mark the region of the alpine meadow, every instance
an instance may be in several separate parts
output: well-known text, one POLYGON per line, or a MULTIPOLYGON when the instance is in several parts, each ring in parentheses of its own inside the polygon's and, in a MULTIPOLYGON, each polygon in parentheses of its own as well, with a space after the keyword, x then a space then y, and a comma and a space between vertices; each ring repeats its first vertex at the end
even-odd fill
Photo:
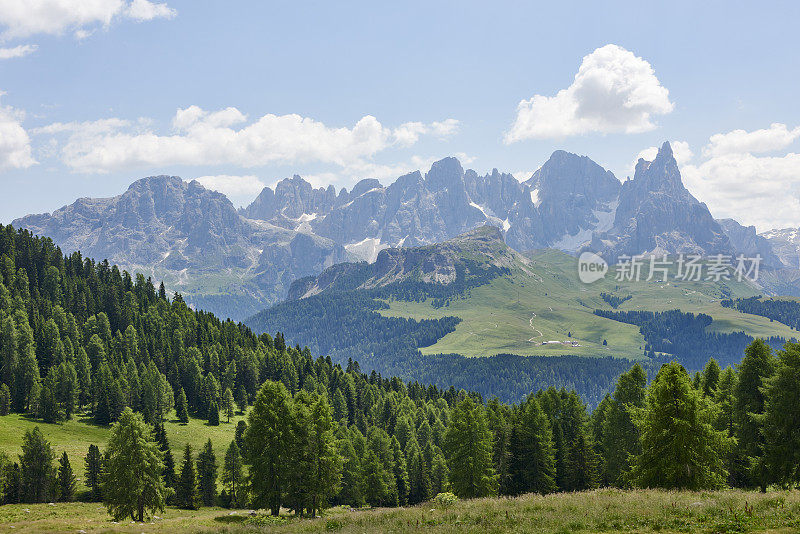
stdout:
POLYGON ((761 4, 599 2, 289 2, 158 0, 0 0, 0 533, 490 533, 800 533, 800 110, 797 103, 800 4, 783 0, 761 4))

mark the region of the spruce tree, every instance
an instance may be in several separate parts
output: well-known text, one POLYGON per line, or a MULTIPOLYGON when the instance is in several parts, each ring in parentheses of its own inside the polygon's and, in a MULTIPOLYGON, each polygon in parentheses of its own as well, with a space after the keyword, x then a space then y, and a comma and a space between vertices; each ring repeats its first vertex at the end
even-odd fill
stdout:
POLYGON ((76 484, 75 476, 73 472, 66 452, 64 452, 59 460, 58 474, 59 500, 63 502, 69 502, 73 500, 75 496, 76 484))
POLYGON ((602 429, 602 442, 601 447, 604 454, 605 479, 614 485, 621 486, 625 485, 626 474, 630 469, 630 459, 640 453, 640 442, 639 429, 634 422, 634 413, 645 406, 647 376, 643 368, 637 363, 630 370, 619 377, 616 388, 608 407, 602 429))
POLYGON ((630 474, 632 482, 641 487, 696 490, 720 488, 725 482, 727 473, 724 467, 723 458, 731 444, 725 434, 713 428, 713 411, 702 398, 702 393, 694 388, 687 372, 679 363, 672 362, 663 366, 648 390, 645 410, 638 422, 640 429, 641 453, 637 456, 630 474))
POLYGON ((216 498, 216 491, 217 471, 218 467, 210 438, 198 456, 197 463, 197 467, 200 495, 203 505, 208 506, 213 506, 216 498))
POLYGON ((522 408, 512 438, 512 486, 515 494, 531 492, 543 494, 557 490, 555 481, 556 471, 554 446, 550 423, 541 408, 536 398, 531 395, 522 408))
POLYGON ((713 397, 719 384, 721 371, 720 367, 714 358, 710 358, 705 367, 702 376, 702 391, 704 397, 713 397))
POLYGON ((26 431, 23 437, 22 448, 22 453, 19 457, 21 480, 21 494, 20 501, 28 503, 37 503, 46 502, 48 497, 52 494, 52 485, 55 473, 53 463, 55 456, 49 442, 45 439, 38 426, 31 431, 26 431))
POLYGON ((99 448, 94 444, 90 444, 87 455, 84 460, 85 464, 85 484, 90 490, 91 498, 93 502, 98 502, 102 500, 101 482, 102 476, 102 460, 99 448))
POLYGON ((198 509, 200 505, 200 500, 198 492, 198 486, 194 460, 192 456, 191 446, 187 443, 184 450, 184 455, 182 467, 176 490, 176 505, 180 508, 192 510, 198 509))
POLYGON ((278 516, 287 488, 288 465, 285 460, 292 456, 292 419, 291 398, 283 384, 267 381, 262 387, 248 416, 248 422, 244 436, 246 461, 250 467, 248 480, 254 507, 269 509, 272 515, 278 516))
POLYGON ((796 487, 800 480, 800 414, 800 343, 787 343, 782 351, 778 351, 778 362, 774 375, 766 380, 765 391, 765 405, 763 424, 765 442, 764 453, 764 468, 770 480, 784 488, 796 487))
POLYGON ((571 445, 568 452, 567 461, 568 467, 567 484, 564 489, 568 491, 580 491, 597 488, 599 481, 599 458, 594 449, 593 443, 589 434, 585 430, 580 432, 571 445))
POLYGON ((4 416, 9 414, 11 409, 11 393, 7 384, 3 383, 0 387, 0 416, 4 416))
POLYGON ((176 416, 180 423, 184 424, 188 423, 189 419, 188 410, 187 400, 185 392, 183 388, 181 388, 175 403, 176 416))
POLYGON ((482 406, 476 404, 471 398, 467 398, 459 403, 453 411, 444 439, 444 450, 447 456, 450 473, 450 482, 454 491, 459 497, 470 498, 494 495, 497 491, 497 478, 492 465, 492 438, 482 406))
POLYGON ((311 507, 309 511, 313 517, 320 511, 327 507, 328 501, 340 489, 342 465, 341 458, 338 453, 333 433, 333 422, 331 408, 324 397, 319 397, 311 407, 310 420, 309 447, 313 461, 310 494, 311 507))
POLYGON ((229 506, 235 508, 243 506, 245 501, 244 494, 244 476, 242 460, 236 440, 233 439, 226 452, 222 477, 222 482, 229 499, 229 506))
POLYGON ((212 400, 209 404, 208 409, 208 424, 211 426, 219 426, 220 422, 219 415, 219 409, 216 401, 212 400))
POLYGON ((231 392, 230 388, 226 388, 223 394, 222 399, 222 408, 224 413, 226 417, 226 422, 230 423, 230 419, 233 417, 235 409, 235 404, 232 392, 231 392))

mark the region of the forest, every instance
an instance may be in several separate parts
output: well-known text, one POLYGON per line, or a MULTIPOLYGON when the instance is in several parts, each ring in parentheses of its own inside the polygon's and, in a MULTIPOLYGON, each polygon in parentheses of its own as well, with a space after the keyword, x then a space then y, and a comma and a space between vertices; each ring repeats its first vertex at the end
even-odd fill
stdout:
POLYGON ((629 362, 593 411, 573 389, 542 388, 511 404, 464 389, 442 388, 361 371, 358 361, 336 364, 327 356, 314 358, 309 348, 287 346, 283 333, 255 335, 249 328, 188 308, 179 295, 167 296, 163 286, 76 254, 65 256, 48 240, 5 226, 0 232, 0 414, 25 413, 47 426, 83 414, 112 429, 107 443, 90 445, 83 466, 74 466, 47 441, 38 427, 26 432, 18 458, 0 458, 0 482, 4 504, 83 500, 103 502, 113 518, 141 521, 169 505, 190 509, 213 505, 254 508, 314 516, 330 505, 400 506, 420 503, 449 492, 461 498, 584 490, 603 486, 702 490, 727 487, 767 489, 793 487, 800 481, 800 415, 797 408, 800 397, 800 344, 788 343, 777 352, 764 340, 754 339, 744 348, 741 363, 721 368, 713 358, 694 377, 678 362, 665 363, 649 377, 644 367, 629 362), (165 417, 202 418, 213 426, 236 411, 247 415, 232 431, 224 457, 217 458, 209 444, 196 452, 187 444, 180 458, 173 458, 163 425, 165 417), (75 472, 81 468, 86 473, 79 488, 75 472))
POLYGON ((736 309, 742 312, 762 316, 787 325, 796 330, 800 328, 800 302, 793 300, 787 300, 771 298, 753 297, 733 300, 734 299, 727 299, 720 302, 722 306, 736 309))
MULTIPOLYGON (((700 370, 711 357, 723 365, 729 365, 737 363, 746 346, 753 342, 753 337, 741 332, 725 333, 707 332, 706 328, 714 321, 711 317, 705 314, 686 313, 679 310, 671 310, 663 312, 641 311, 610 311, 597 309, 594 313, 599 316, 638 326, 646 342, 644 352, 654 363, 665 363, 675 358, 690 370, 700 370)), ((773 336, 765 341, 774 349, 782 347, 786 342, 784 338, 773 336)))

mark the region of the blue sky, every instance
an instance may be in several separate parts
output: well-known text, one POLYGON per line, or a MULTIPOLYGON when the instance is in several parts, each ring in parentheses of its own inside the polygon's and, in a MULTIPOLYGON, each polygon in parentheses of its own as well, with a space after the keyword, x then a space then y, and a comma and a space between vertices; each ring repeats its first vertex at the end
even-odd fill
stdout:
POLYGON ((297 172, 318 185, 350 186, 362 178, 377 177, 387 185, 398 175, 448 155, 457 155, 466 166, 485 173, 494 167, 527 178, 556 148, 586 154, 624 180, 640 153, 648 157, 663 140, 672 140, 688 188, 719 217, 732 217, 763 230, 800 225, 800 109, 797 101, 800 71, 799 3, 674 2, 652 7, 645 2, 407 2, 228 2, 165 0, 0 0, 0 128, 0 220, 7 222, 26 213, 51 211, 80 197, 119 195, 134 179, 154 174, 175 174, 227 192, 237 206, 250 202, 260 188, 297 172))

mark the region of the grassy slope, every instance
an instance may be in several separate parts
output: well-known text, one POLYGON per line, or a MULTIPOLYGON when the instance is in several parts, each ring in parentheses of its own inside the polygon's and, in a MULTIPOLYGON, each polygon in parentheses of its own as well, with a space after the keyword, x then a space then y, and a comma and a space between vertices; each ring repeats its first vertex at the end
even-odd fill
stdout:
POLYGON ((450 533, 512 533, 531 532, 554 533, 582 532, 796 532, 800 525, 800 492, 778 492, 762 494, 742 491, 688 492, 598 490, 591 492, 463 501, 442 510, 430 502, 414 508, 353 511, 340 508, 327 511, 323 519, 286 519, 280 524, 270 524, 265 516, 250 517, 247 513, 208 508, 192 512, 170 508, 151 523, 133 525, 128 522, 113 525, 102 507, 96 504, 16 505, 0 507, 0 532, 102 532, 106 531, 139 532, 268 532, 287 533, 333 531, 345 533, 417 533, 421 532, 450 533))
MULTIPOLYGON (((75 416, 72 420, 56 424, 48 424, 17 414, 10 414, 6 416, 0 416, 0 452, 4 452, 15 462, 20 452, 24 432, 38 426, 50 444, 58 457, 66 450, 73 470, 79 479, 79 490, 83 490, 82 480, 84 467, 84 459, 90 444, 95 444, 104 449, 111 428, 93 424, 87 417, 75 416)), ((224 415, 218 427, 208 426, 204 420, 192 419, 185 426, 172 419, 164 422, 177 470, 181 466, 185 444, 189 442, 195 453, 211 438, 218 464, 222 465, 227 448, 233 439, 236 423, 244 416, 238 415, 226 424, 224 415)))
MULTIPOLYGON (((770 336, 797 337, 797 333, 780 323, 770 323, 768 319, 721 307, 718 302, 724 297, 722 284, 707 282, 615 282, 613 269, 604 279, 589 285, 582 284, 577 277, 576 259, 558 251, 548 250, 530 254, 531 265, 514 268, 512 276, 499 278, 486 285, 472 290, 468 296, 454 301, 448 306, 436 309, 428 303, 392 301, 389 310, 381 311, 384 315, 418 318, 436 318, 448 315, 460 316, 463 320, 456 329, 432 346, 421 349, 424 354, 457 353, 473 357, 509 353, 524 355, 557 355, 566 354, 641 358, 644 341, 637 327, 598 317, 593 314, 594 309, 612 309, 600 296, 602 292, 634 296, 620 306, 619 310, 650 310, 655 311, 675 309, 696 313, 706 313, 715 319, 710 329, 721 332, 743 331, 754 336, 770 336), (542 341, 566 339, 569 332, 581 347, 557 345, 541 345, 542 341), (607 346, 601 345, 605 338, 607 346)), ((757 290, 744 283, 730 281, 723 284, 734 298, 758 294, 757 290)))

